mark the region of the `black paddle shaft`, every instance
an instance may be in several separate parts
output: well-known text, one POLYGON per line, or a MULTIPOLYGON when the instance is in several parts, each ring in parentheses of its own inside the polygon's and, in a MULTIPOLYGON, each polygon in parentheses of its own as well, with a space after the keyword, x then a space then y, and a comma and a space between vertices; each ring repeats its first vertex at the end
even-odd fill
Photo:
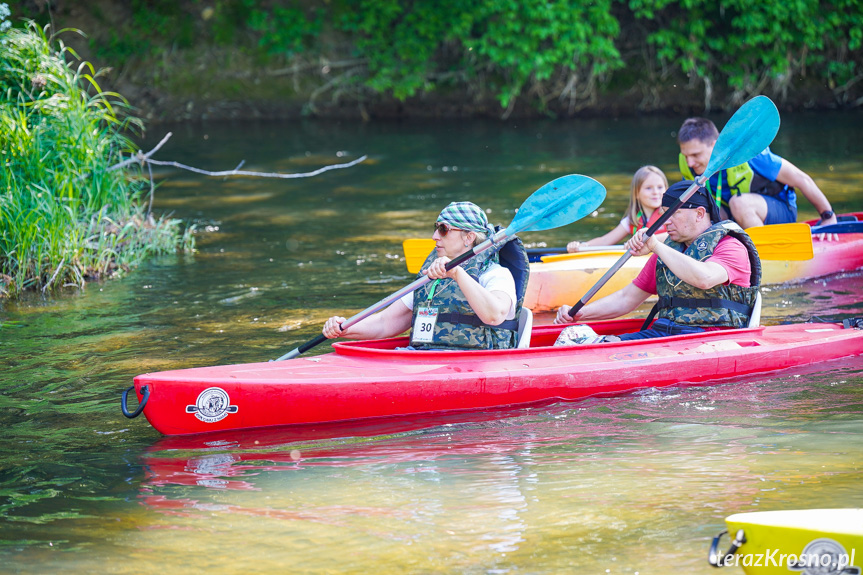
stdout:
MULTIPOLYGON (((571 307, 568 315, 573 318, 587 303, 628 260, 632 256, 631 252, 626 251, 618 260, 576 304, 571 307)), ((647 230, 644 235, 645 240, 654 235, 656 231, 666 223, 666 222, 681 205, 689 200, 704 183, 705 178, 701 176, 679 197, 677 201, 660 216, 647 230)))

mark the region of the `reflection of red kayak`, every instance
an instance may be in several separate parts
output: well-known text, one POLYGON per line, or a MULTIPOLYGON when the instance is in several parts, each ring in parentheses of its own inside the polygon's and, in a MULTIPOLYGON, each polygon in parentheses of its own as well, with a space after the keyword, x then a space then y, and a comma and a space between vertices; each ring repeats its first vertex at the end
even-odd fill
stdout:
MULTIPOLYGON (((841 324, 796 324, 702 333, 651 340, 552 348, 562 326, 535 326, 529 348, 514 350, 468 351, 413 351, 393 349, 407 344, 406 338, 333 344, 334 353, 285 361, 188 369, 140 375, 135 380, 135 389, 140 401, 145 387, 149 397, 143 412, 156 430, 169 435, 427 413, 468 410, 559 400, 573 400, 595 395, 623 393, 638 388, 665 386, 685 382, 699 383, 820 363, 827 360, 863 354, 863 329, 844 329, 841 324)), ((598 334, 621 333, 639 330, 642 321, 627 319, 592 323, 598 334)))
MULTIPOLYGON (((536 312, 557 310, 562 304, 570 305, 590 289, 619 258, 623 251, 571 254, 565 259, 543 263, 532 263, 530 269, 531 274, 525 297, 524 305, 536 312)), ((863 233, 846 232, 824 239, 817 235, 813 237, 814 258, 806 260, 763 260, 763 284, 778 284, 796 280, 819 277, 839 272, 855 270, 863 266, 863 233)), ((620 289, 632 282, 647 261, 648 257, 634 257, 629 260, 594 297, 602 297, 620 289)), ((863 212, 840 216, 846 218, 853 218, 863 227, 863 212)), ((817 221, 805 222, 813 226, 817 221)))
POLYGON ((261 471, 281 471, 318 465, 333 467, 365 464, 369 458, 390 464, 403 461, 431 460, 443 455, 450 456, 516 450, 523 446, 520 441, 507 442, 496 436, 495 441, 474 441, 445 447, 408 442, 406 447, 377 442, 371 445, 355 440, 361 437, 378 437, 434 427, 523 415, 524 410, 488 410, 481 413, 453 413, 326 423, 262 429, 234 430, 197 435, 165 436, 148 449, 143 458, 147 478, 145 485, 149 488, 165 485, 182 485, 244 490, 257 489, 247 480, 261 471), (354 438, 350 442, 342 443, 339 438, 354 438))

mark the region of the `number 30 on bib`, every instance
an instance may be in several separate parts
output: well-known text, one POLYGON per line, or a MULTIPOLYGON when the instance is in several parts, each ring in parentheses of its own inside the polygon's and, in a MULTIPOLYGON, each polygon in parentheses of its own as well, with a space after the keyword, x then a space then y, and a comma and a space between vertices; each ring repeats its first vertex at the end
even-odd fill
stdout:
POLYGON ((415 322, 412 329, 412 342, 428 343, 432 342, 438 314, 438 309, 434 307, 419 307, 415 322))

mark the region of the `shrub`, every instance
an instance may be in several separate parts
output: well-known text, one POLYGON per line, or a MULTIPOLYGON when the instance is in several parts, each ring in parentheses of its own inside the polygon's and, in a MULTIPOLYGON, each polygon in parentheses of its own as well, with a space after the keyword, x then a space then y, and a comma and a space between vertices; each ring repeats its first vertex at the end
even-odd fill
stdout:
POLYGON ((92 65, 79 61, 74 53, 31 21, 24 29, 8 28, 0 33, 0 157, 3 163, 0 172, 0 295, 15 295, 26 288, 54 288, 69 283, 81 286, 86 278, 100 278, 135 265, 150 254, 179 248, 192 249, 191 230, 183 231, 180 220, 152 218, 142 202, 150 184, 140 173, 109 169, 134 149, 124 133, 143 126, 140 120, 126 114, 128 105, 120 95, 101 91, 92 65))

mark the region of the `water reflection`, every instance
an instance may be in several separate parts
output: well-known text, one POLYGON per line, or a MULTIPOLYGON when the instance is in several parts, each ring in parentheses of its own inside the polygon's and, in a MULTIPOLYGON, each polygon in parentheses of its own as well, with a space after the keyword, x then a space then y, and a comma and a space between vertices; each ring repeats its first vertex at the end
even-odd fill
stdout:
POLYGON ((709 572, 703 559, 709 537, 729 510, 786 509, 789 500, 806 507, 861 505, 856 475, 863 449, 860 427, 861 371, 836 364, 829 375, 795 375, 701 388, 649 390, 633 396, 486 414, 485 421, 433 418, 248 432, 238 435, 167 438, 155 443, 144 456, 147 473, 138 502, 161 516, 150 528, 156 530, 204 522, 253 529, 283 542, 278 556, 302 561, 312 573, 327 568, 334 558, 319 554, 320 547, 356 552, 351 565, 360 570, 483 573, 496 570, 553 573, 566 571, 642 573, 709 572))
MULTIPOLYGON (((303 171, 369 154, 369 162, 310 180, 209 179, 175 170, 160 171, 155 208, 199 222, 198 253, 157 259, 124 277, 48 300, 34 294, 0 308, 0 555, 9 572, 316 573, 351 572, 434 573, 708 573, 706 545, 729 513, 759 509, 859 506, 863 372, 857 363, 831 363, 813 371, 697 388, 672 388, 606 399, 432 420, 386 421, 358 426, 282 430, 180 443, 161 439, 142 419, 127 421, 118 410, 119 394, 139 372, 273 359, 316 334, 326 316, 357 312, 410 281, 399 245, 404 238, 428 236, 437 211, 449 201, 470 199, 489 209, 492 222, 508 223, 524 198, 541 185, 567 172, 598 178, 609 190, 609 200, 595 216, 560 230, 525 235, 525 241, 557 245, 602 234, 620 221, 633 171, 646 162, 675 171, 677 117, 577 122, 386 124, 277 123, 170 126, 175 135, 159 156, 216 171, 245 160, 247 170, 303 171)), ((840 211, 860 209, 863 185, 863 144, 856 130, 858 115, 787 116, 773 149, 813 175, 840 211)), ((770 289, 763 300, 765 322, 861 315, 861 271, 770 289)), ((801 200, 801 217, 816 216, 801 200)))
POLYGON ((858 270, 814 279, 777 286, 766 286, 762 288, 763 302, 762 314, 766 322, 772 320, 772 323, 791 320, 804 321, 815 318, 840 319, 861 314, 861 286, 863 286, 863 271, 858 270))

